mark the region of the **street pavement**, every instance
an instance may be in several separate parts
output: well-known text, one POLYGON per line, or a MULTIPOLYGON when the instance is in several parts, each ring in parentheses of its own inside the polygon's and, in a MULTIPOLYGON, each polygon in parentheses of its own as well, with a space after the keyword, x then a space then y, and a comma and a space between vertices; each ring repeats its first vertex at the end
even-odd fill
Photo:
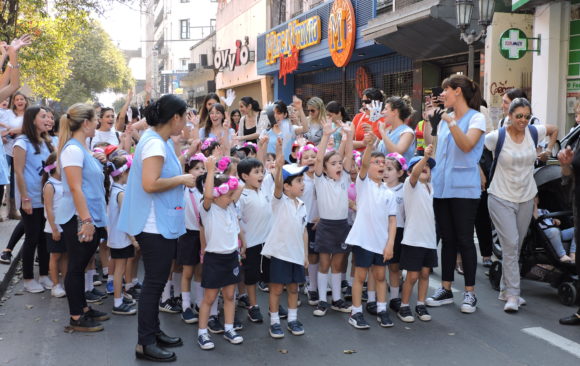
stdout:
MULTIPOLYGON (((388 329, 381 328, 372 316, 364 314, 371 325, 371 330, 356 330, 347 323, 348 315, 330 310, 324 318, 314 317, 304 295, 297 315, 304 324, 306 335, 294 337, 287 330, 284 340, 273 340, 268 334, 267 322, 255 325, 246 320, 246 311, 238 308, 238 318, 243 319, 244 329, 240 333, 244 338, 242 345, 231 345, 218 335, 212 335, 217 347, 212 351, 202 351, 196 343, 197 326, 184 324, 178 315, 161 313, 162 328, 167 334, 183 336, 184 346, 175 349, 178 359, 175 365, 226 365, 441 365, 580 365, 580 327, 566 327, 558 324, 558 318, 572 313, 576 308, 560 305, 555 289, 546 284, 526 280, 522 280, 522 294, 529 303, 516 314, 503 313, 503 302, 497 300, 497 292, 491 289, 484 269, 480 264, 477 276, 478 309, 476 313, 468 315, 460 313, 463 279, 459 275, 455 284, 455 305, 429 309, 434 319, 430 322, 402 323, 392 314, 396 326, 388 329), (348 355, 347 350, 356 351, 348 355)), ((36 366, 111 365, 143 365, 151 363, 134 359, 137 317, 111 315, 111 319, 104 322, 105 330, 96 334, 66 333, 64 329, 68 322, 66 299, 52 298, 49 292, 38 294, 23 293, 22 281, 13 281, 0 305, 0 365, 36 366)), ((267 320, 267 294, 259 293, 259 301, 263 314, 267 320)), ((440 277, 437 268, 432 276, 430 292, 439 285, 440 277)), ((97 309, 109 312, 112 307, 112 298, 108 297, 97 309)), ((1 228, 9 224, 0 222, 0 246, 3 247, 8 239, 1 228)))

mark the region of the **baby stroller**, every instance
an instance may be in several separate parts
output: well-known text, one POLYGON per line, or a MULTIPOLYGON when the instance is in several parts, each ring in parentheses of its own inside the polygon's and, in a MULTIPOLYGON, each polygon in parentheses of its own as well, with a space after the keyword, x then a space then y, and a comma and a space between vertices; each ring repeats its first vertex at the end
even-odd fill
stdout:
MULTIPOLYGON (((532 218, 526 237, 523 241, 520 256, 520 271, 521 277, 549 283, 558 290, 559 299, 565 305, 574 305, 579 299, 578 292, 580 288, 580 284, 574 263, 565 263, 560 261, 556 252, 539 224, 543 220, 547 218, 558 218, 561 222, 560 228, 564 229, 573 226, 573 220, 570 201, 561 184, 561 169, 555 160, 547 165, 536 169, 534 173, 534 179, 537 185, 541 208, 547 209, 551 213, 537 218, 532 218)), ((502 270, 502 251, 497 235, 493 229, 493 253, 500 260, 493 262, 489 272, 489 279, 492 287, 499 292, 502 270)))

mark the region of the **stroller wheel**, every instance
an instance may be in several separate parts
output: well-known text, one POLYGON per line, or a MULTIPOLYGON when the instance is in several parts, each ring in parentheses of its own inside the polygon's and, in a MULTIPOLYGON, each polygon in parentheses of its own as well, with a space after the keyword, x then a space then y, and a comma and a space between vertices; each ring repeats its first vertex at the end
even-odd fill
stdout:
POLYGON ((491 266, 489 270, 489 279, 491 286, 494 290, 499 291, 500 289, 500 284, 502 273, 502 265, 500 261, 494 261, 491 266))
POLYGON ((492 222, 492 251, 495 256, 499 259, 502 259, 502 250, 498 234, 492 222))
POLYGON ((558 288, 558 295, 560 300, 563 305, 569 306, 574 305, 577 299, 577 290, 572 282, 563 282, 558 288))

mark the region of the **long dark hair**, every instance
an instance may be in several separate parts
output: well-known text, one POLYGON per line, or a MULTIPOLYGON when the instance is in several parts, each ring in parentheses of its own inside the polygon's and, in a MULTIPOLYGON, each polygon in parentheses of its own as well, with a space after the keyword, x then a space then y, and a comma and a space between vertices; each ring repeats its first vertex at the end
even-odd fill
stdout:
POLYGON ((247 96, 241 98, 241 102, 243 103, 245 107, 250 107, 252 111, 259 113, 261 110, 258 101, 257 101, 251 97, 247 96))
MULTIPOLYGON (((53 151, 47 158, 43 163, 42 177, 41 182, 41 187, 44 187, 50 176, 50 175, 55 173, 57 168, 56 167, 47 172, 44 169, 45 166, 48 166, 56 162, 57 156, 56 151, 53 151)), ((44 202, 44 197, 42 197, 43 199, 42 201, 44 202)))
POLYGON ((336 101, 330 101, 326 106, 326 111, 332 113, 336 114, 340 114, 342 117, 342 121, 345 122, 350 121, 350 117, 343 106, 338 102, 336 101))
POLYGON ((204 98, 200 113, 200 121, 204 121, 208 118, 209 114, 209 110, 206 107, 207 102, 212 99, 217 101, 215 102, 219 104, 220 99, 218 95, 215 93, 209 93, 204 98))
POLYGON ((479 111, 482 103, 482 96, 481 91, 478 84, 464 75, 454 74, 442 82, 442 89, 449 87, 453 89, 461 88, 463 96, 469 108, 479 111))
POLYGON ((163 125, 171 120, 176 115, 183 116, 187 110, 187 106, 184 100, 172 94, 168 94, 163 96, 146 108, 145 113, 146 120, 148 125, 153 126, 163 125))
MULTIPOLYGON (((212 122, 210 117, 210 113, 208 113, 207 116, 205 123, 205 137, 208 138, 212 128, 212 122)), ((223 117, 222 124, 226 117, 225 112, 225 107, 222 105, 218 103, 212 105, 209 112, 213 109, 215 109, 223 115, 223 117)))
POLYGON ((36 127, 34 123, 36 117, 42 110, 46 111, 43 107, 37 106, 26 108, 23 118, 22 132, 28 139, 33 145, 35 150, 35 154, 40 154, 40 146, 43 141, 45 143, 50 152, 55 151, 47 132, 42 132, 39 137, 38 133, 37 135, 36 127))

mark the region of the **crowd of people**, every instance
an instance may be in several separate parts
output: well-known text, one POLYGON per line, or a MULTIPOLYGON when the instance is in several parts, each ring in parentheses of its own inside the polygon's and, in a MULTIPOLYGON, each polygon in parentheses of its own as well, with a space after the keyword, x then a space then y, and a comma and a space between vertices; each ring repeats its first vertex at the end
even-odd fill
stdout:
MULTIPOLYGON (((4 158, 0 156, 0 190, 8 185, 9 218, 21 220, 0 260, 10 264, 14 244, 24 234, 22 254, 24 289, 32 294, 50 290, 53 297, 68 299, 71 329, 87 332, 100 331, 109 314, 89 306, 112 294, 114 315, 138 315, 137 358, 169 362, 177 356, 166 348, 182 345, 182 338, 166 335, 161 328, 158 311, 179 314, 186 324, 198 323, 198 346, 205 351, 216 347, 209 333, 220 334, 231 344, 243 343, 236 307, 244 308, 251 323, 265 322, 257 297, 258 290, 269 292, 267 331, 272 338, 285 337, 281 319, 285 319, 287 332, 298 337, 306 332, 297 314, 302 290, 314 316, 324 317, 329 310, 349 314, 348 321, 356 329, 370 328, 362 305, 381 327, 393 327, 392 314, 404 322, 432 320, 428 308, 456 303, 451 289, 456 271, 464 276, 465 289, 458 310, 473 314, 479 306, 475 289, 478 258, 473 236, 476 231, 483 267, 491 266, 493 222, 503 250, 503 274, 499 299, 505 302, 505 312, 515 312, 526 303, 520 292, 519 252, 534 210, 537 188, 533 178, 534 164, 549 157, 558 135, 558 129, 535 118, 524 92, 515 88, 504 95, 504 118, 495 126, 487 115, 478 84, 463 75, 451 76, 425 100, 425 111, 417 124, 409 97, 385 96, 382 91, 371 87, 362 93, 362 108, 352 119, 340 103, 313 97, 305 102, 295 96, 289 106, 282 100, 261 107, 252 97, 242 97, 236 110, 232 108, 235 94, 207 94, 199 114, 177 96, 167 94, 139 109, 130 105, 132 93, 116 117, 113 108, 79 103, 72 106, 58 119, 48 106, 28 106, 28 99, 19 92, 18 50, 30 42, 26 37, 0 46, 0 50, 10 61, 0 81, 0 100, 10 100, 0 112, 4 158), (429 275, 439 264, 437 247, 440 240, 442 286, 429 296, 429 275), (416 283, 418 292, 413 309, 410 300, 416 283), (144 266, 143 283, 138 275, 139 260, 144 266), (39 278, 34 277, 34 261, 39 263, 39 278), (285 290, 288 303, 280 302, 285 290), (106 292, 95 288, 103 282, 106 292)), ((563 173, 579 185, 580 155, 568 148, 559 153, 563 173)), ((560 241, 558 252, 562 261, 575 262, 575 247, 563 248, 560 241)), ((561 319, 562 324, 580 324, 580 314, 561 319)), ((578 231, 573 229, 560 233, 571 239, 578 231)))

